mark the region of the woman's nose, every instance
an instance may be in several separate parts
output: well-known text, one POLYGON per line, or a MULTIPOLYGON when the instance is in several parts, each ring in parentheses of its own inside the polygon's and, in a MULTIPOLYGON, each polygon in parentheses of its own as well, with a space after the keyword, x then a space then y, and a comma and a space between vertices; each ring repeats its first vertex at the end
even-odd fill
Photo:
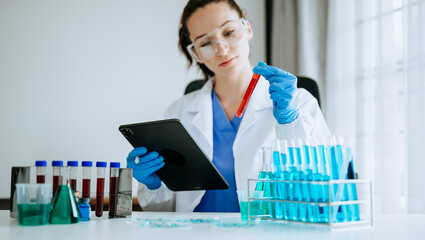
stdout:
POLYGON ((218 41, 216 47, 216 53, 218 56, 222 56, 226 55, 229 49, 228 44, 224 42, 218 41))

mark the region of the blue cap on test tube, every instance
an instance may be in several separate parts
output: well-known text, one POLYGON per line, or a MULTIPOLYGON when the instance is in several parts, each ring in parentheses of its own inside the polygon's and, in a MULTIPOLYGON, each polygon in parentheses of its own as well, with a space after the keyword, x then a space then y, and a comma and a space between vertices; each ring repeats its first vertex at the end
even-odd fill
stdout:
POLYGON ((43 167, 47 166, 47 161, 43 160, 38 160, 35 162, 35 166, 39 167, 43 167))
POLYGON ((78 161, 67 161, 67 166, 74 167, 78 167, 78 161))
POLYGON ((92 167, 93 166, 92 161, 82 161, 82 166, 85 167, 92 167))
POLYGON ((63 161, 59 160, 53 160, 52 162, 52 166, 55 167, 63 167, 63 161))
POLYGON ((96 162, 96 167, 107 167, 107 163, 105 162, 100 161, 96 162))
POLYGON ((120 162, 111 162, 110 165, 111 168, 120 168, 120 162))

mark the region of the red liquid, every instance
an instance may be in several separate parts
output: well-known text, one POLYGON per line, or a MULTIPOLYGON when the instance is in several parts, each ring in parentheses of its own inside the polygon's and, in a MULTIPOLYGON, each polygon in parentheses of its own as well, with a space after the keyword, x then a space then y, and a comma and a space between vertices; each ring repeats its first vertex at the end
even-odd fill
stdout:
POLYGON ((241 102, 237 111, 236 115, 239 119, 242 116, 248 103, 253 92, 258 81, 260 77, 260 75, 254 73, 252 78, 247 89, 241 102))
POLYGON ((117 205, 117 201, 118 183, 118 177, 111 177, 110 180, 109 200, 109 217, 115 217, 116 215, 117 205))
POLYGON ((70 179, 70 184, 73 191, 76 191, 77 185, 77 180, 75 179, 70 179))
POLYGON ((45 175, 37 175, 37 181, 36 179, 37 183, 37 184, 41 184, 45 183, 45 175))
POLYGON ((82 199, 83 198, 90 198, 90 184, 91 180, 89 179, 83 179, 82 199))
POLYGON ((97 178, 97 186, 96 199, 95 210, 95 214, 97 217, 101 217, 103 214, 103 209, 104 191, 104 183, 105 179, 103 178, 97 178))
POLYGON ((60 181, 59 177, 61 176, 53 176, 53 195, 55 194, 57 187, 59 183, 59 179, 60 181))

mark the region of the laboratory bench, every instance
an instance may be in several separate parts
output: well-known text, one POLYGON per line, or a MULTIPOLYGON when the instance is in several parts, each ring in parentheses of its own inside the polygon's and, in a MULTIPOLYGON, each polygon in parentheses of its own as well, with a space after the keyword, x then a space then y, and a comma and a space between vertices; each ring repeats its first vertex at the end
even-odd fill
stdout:
POLYGON ((318 227, 300 223, 260 223, 250 227, 219 227, 210 223, 194 223, 185 228, 161 228, 143 227, 135 221, 129 221, 136 219, 145 219, 182 217, 191 219, 228 218, 237 218, 241 216, 237 213, 186 213, 164 212, 133 212, 132 218, 107 219, 107 212, 104 212, 103 218, 97 219, 92 211, 92 220, 75 224, 63 225, 23 226, 19 226, 16 219, 10 219, 8 210, 0 210, 0 239, 27 240, 44 239, 48 240, 67 239, 115 239, 120 240, 139 239, 186 239, 206 240, 211 239, 219 240, 230 239, 265 239, 269 240, 274 239, 312 239, 316 240, 325 239, 375 239, 384 240, 424 239, 425 233, 425 215, 375 215, 373 219, 373 225, 370 229, 338 232, 331 232, 325 227, 318 227))

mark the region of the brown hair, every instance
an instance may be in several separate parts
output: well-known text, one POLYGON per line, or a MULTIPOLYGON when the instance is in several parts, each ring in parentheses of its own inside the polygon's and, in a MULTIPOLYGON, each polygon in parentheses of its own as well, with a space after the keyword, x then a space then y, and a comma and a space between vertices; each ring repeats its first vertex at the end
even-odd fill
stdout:
MULTIPOLYGON (((223 2, 228 4, 232 9, 236 11, 241 19, 244 15, 241 9, 234 0, 189 0, 183 11, 180 22, 179 33, 179 48, 183 53, 188 61, 188 69, 193 65, 193 60, 187 49, 187 46, 192 43, 189 37, 189 32, 187 26, 187 21, 197 9, 202 8, 211 3, 219 3, 223 2)), ((204 82, 208 80, 209 77, 215 76, 213 72, 204 65, 206 64, 196 63, 201 70, 204 76, 204 82)))

